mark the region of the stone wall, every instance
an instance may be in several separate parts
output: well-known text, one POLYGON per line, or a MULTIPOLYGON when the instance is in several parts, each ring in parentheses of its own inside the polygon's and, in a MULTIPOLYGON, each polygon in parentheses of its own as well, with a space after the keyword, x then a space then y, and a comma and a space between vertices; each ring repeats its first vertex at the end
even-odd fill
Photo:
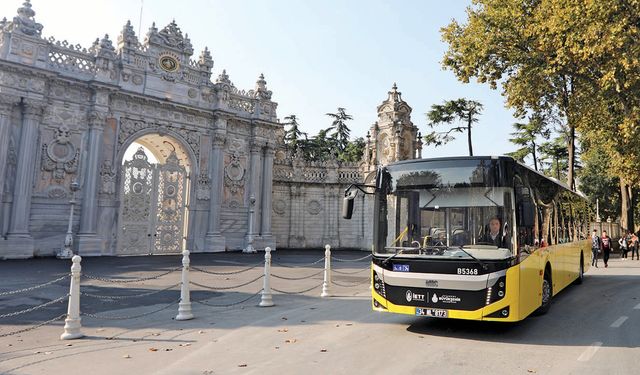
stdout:
POLYGON ((357 199, 355 213, 351 220, 342 219, 341 213, 344 191, 350 184, 363 182, 363 173, 358 163, 340 163, 334 159, 324 162, 311 162, 304 160, 300 154, 294 155, 282 151, 277 154, 274 166, 273 201, 273 230, 278 248, 320 248, 329 243, 334 248, 367 249, 371 240, 371 210, 362 193, 357 199))

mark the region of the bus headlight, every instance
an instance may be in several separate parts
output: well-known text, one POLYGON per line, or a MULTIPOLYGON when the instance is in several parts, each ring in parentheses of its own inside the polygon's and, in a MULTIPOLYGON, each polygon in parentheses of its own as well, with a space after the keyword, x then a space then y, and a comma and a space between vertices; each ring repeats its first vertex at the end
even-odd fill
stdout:
POLYGON ((384 285, 384 283, 380 277, 379 277, 375 271, 373 271, 373 281, 374 279, 373 286, 374 290, 381 296, 386 298, 386 293, 384 285))
POLYGON ((486 300, 486 305, 493 303, 503 298, 506 294, 506 277, 502 276, 497 280, 498 281, 487 289, 486 300))

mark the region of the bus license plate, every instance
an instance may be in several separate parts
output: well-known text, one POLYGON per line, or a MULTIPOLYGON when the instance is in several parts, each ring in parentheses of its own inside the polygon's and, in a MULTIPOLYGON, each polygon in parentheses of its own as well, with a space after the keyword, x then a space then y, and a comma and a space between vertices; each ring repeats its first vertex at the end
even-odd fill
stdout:
POLYGON ((447 318, 448 316, 448 311, 446 310, 436 309, 420 308, 416 308, 416 315, 419 316, 425 316, 443 318, 447 318))

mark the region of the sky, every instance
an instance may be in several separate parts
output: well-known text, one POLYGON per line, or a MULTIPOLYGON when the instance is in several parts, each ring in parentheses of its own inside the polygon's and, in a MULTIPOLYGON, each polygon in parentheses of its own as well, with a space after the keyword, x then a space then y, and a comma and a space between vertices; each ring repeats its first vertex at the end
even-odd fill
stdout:
MULTIPOLYGON (((440 29, 454 19, 463 22, 466 18, 465 10, 471 1, 461 0, 448 1, 336 0, 315 1, 291 0, 184 0, 180 1, 152 0, 31 0, 36 21, 43 25, 43 36, 50 36, 89 48, 95 39, 108 33, 114 44, 127 19, 131 21, 141 42, 153 21, 160 30, 174 19, 183 32, 188 34, 194 48, 194 60, 206 46, 210 50, 214 61, 213 80, 225 69, 236 87, 247 90, 252 88, 262 72, 278 106, 277 113, 280 120, 291 114, 297 114, 303 131, 313 135, 332 124, 327 114, 343 106, 355 119, 348 124, 352 137, 364 136, 376 119, 376 109, 386 97, 395 81, 404 100, 413 108, 412 121, 423 134, 429 131, 425 114, 433 104, 441 104, 446 100, 465 98, 480 101, 484 106, 484 112, 472 130, 474 155, 499 155, 517 149, 509 140, 513 122, 517 121, 505 106, 500 90, 491 90, 487 85, 460 83, 452 72, 441 68, 441 61, 447 46, 441 39, 440 29)), ((466 134, 459 134, 456 140, 438 148, 431 146, 423 149, 423 157, 468 155, 466 134)), ((24 0, 1 0, 0 17, 12 19, 24 0)))

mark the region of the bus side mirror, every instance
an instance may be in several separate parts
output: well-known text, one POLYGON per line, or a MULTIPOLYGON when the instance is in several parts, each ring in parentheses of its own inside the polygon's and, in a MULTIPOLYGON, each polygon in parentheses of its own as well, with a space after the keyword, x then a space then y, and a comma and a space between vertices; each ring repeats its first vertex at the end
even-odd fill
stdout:
POLYGON ((350 220, 352 217, 354 206, 354 200, 357 194, 357 190, 353 190, 351 191, 345 192, 345 196, 343 200, 342 213, 342 217, 345 219, 350 220))

